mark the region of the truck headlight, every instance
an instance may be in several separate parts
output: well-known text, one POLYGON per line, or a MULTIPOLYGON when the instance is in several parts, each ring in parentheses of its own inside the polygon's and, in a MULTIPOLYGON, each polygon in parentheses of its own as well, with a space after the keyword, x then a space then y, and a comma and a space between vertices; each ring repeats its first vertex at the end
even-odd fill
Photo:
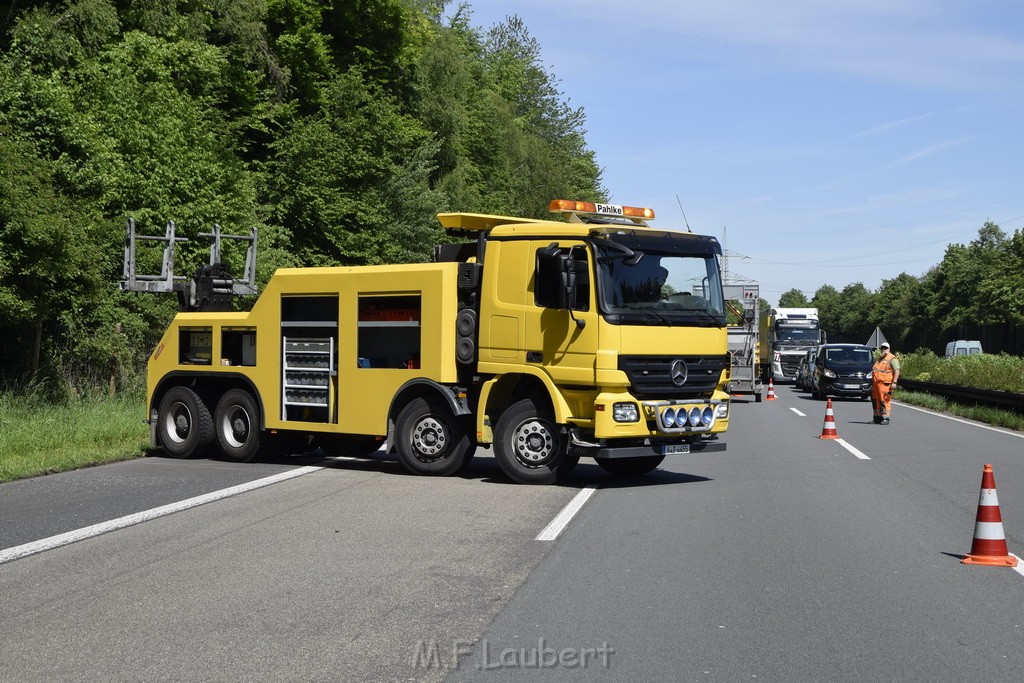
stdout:
POLYGON ((689 422, 692 427, 696 427, 701 425, 702 421, 702 410, 698 407, 693 407, 689 412, 689 422))
POLYGON ((714 416, 714 412, 710 406, 708 406, 703 409, 702 414, 702 423, 704 427, 710 426, 713 420, 714 416))
POLYGON ((719 403, 716 409, 716 417, 719 419, 724 419, 728 417, 729 411, 729 405, 727 402, 719 403))
POLYGON ((639 410, 637 404, 630 402, 618 402, 613 404, 613 421, 621 423, 630 423, 639 421, 639 410))
POLYGON ((676 422, 676 411, 673 407, 668 407, 662 415, 664 426, 670 428, 675 426, 676 422))

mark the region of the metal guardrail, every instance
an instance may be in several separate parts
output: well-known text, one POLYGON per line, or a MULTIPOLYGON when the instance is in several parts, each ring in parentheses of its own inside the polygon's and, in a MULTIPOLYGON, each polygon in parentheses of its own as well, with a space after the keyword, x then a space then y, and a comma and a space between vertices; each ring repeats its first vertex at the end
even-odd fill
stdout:
POLYGON ((900 376, 898 384, 906 389, 922 391, 960 400, 999 406, 1008 408, 1018 411, 1024 412, 1024 395, 1004 391, 983 389, 956 385, 952 385, 907 379, 900 376))

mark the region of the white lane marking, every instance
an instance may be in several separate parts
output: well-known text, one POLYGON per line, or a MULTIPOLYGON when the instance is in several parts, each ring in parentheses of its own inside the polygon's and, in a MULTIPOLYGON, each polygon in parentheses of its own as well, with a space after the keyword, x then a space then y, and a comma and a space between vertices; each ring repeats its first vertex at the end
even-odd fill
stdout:
POLYGON ((1018 561, 1017 565, 1013 567, 1014 571, 1024 576, 1024 561, 1013 553, 1009 553, 1012 557, 1017 557, 1018 561))
POLYGON ((535 540, 542 541, 551 541, 555 540, 587 501, 596 491, 596 487, 588 487, 579 491, 577 494, 547 526, 538 534, 535 540))
POLYGON ((788 408, 799 416, 804 417, 806 417, 806 415, 794 407, 792 407, 788 408))
POLYGON ((870 460, 870 458, 862 452, 841 438, 835 439, 835 441, 855 456, 860 459, 866 460, 870 460))
POLYGON ((229 497, 324 469, 318 466, 306 466, 224 489, 126 516, 6 549, 0 551, 0 564, 97 536, 101 534, 120 529, 229 497))
POLYGON ((1002 434, 1019 438, 1024 438, 1024 433, 1012 431, 987 425, 938 412, 928 409, 900 402, 893 401, 902 407, 927 413, 942 418, 968 425, 996 432, 1002 434))

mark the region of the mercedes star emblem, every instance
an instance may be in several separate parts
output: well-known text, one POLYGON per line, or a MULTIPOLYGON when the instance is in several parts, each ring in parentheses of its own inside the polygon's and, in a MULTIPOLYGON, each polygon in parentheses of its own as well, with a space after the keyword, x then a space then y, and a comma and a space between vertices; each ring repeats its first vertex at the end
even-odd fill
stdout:
POLYGON ((677 359, 672 362, 670 373, 670 377, 674 386, 679 387, 683 386, 686 383, 688 375, 686 362, 681 359, 677 359))

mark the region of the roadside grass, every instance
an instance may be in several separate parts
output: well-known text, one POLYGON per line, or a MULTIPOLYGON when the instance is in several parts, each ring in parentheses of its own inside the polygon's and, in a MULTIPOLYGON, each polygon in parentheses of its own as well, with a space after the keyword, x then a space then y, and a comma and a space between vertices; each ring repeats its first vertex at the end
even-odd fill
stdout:
POLYGON ((952 402, 944 397, 922 392, 900 390, 895 396, 896 400, 937 411, 954 415, 996 426, 1024 432, 1024 415, 988 406, 979 406, 965 405, 952 402))
POLYGON ((143 420, 142 400, 134 395, 110 399, 82 398, 58 404, 30 395, 0 394, 0 482, 58 472, 140 456, 148 446, 148 428, 143 420))
POLYGON ((922 353, 900 354, 901 374, 909 379, 1024 394, 1024 358, 1002 354, 979 354, 971 356, 958 356, 950 358, 940 357, 929 351, 922 353))

